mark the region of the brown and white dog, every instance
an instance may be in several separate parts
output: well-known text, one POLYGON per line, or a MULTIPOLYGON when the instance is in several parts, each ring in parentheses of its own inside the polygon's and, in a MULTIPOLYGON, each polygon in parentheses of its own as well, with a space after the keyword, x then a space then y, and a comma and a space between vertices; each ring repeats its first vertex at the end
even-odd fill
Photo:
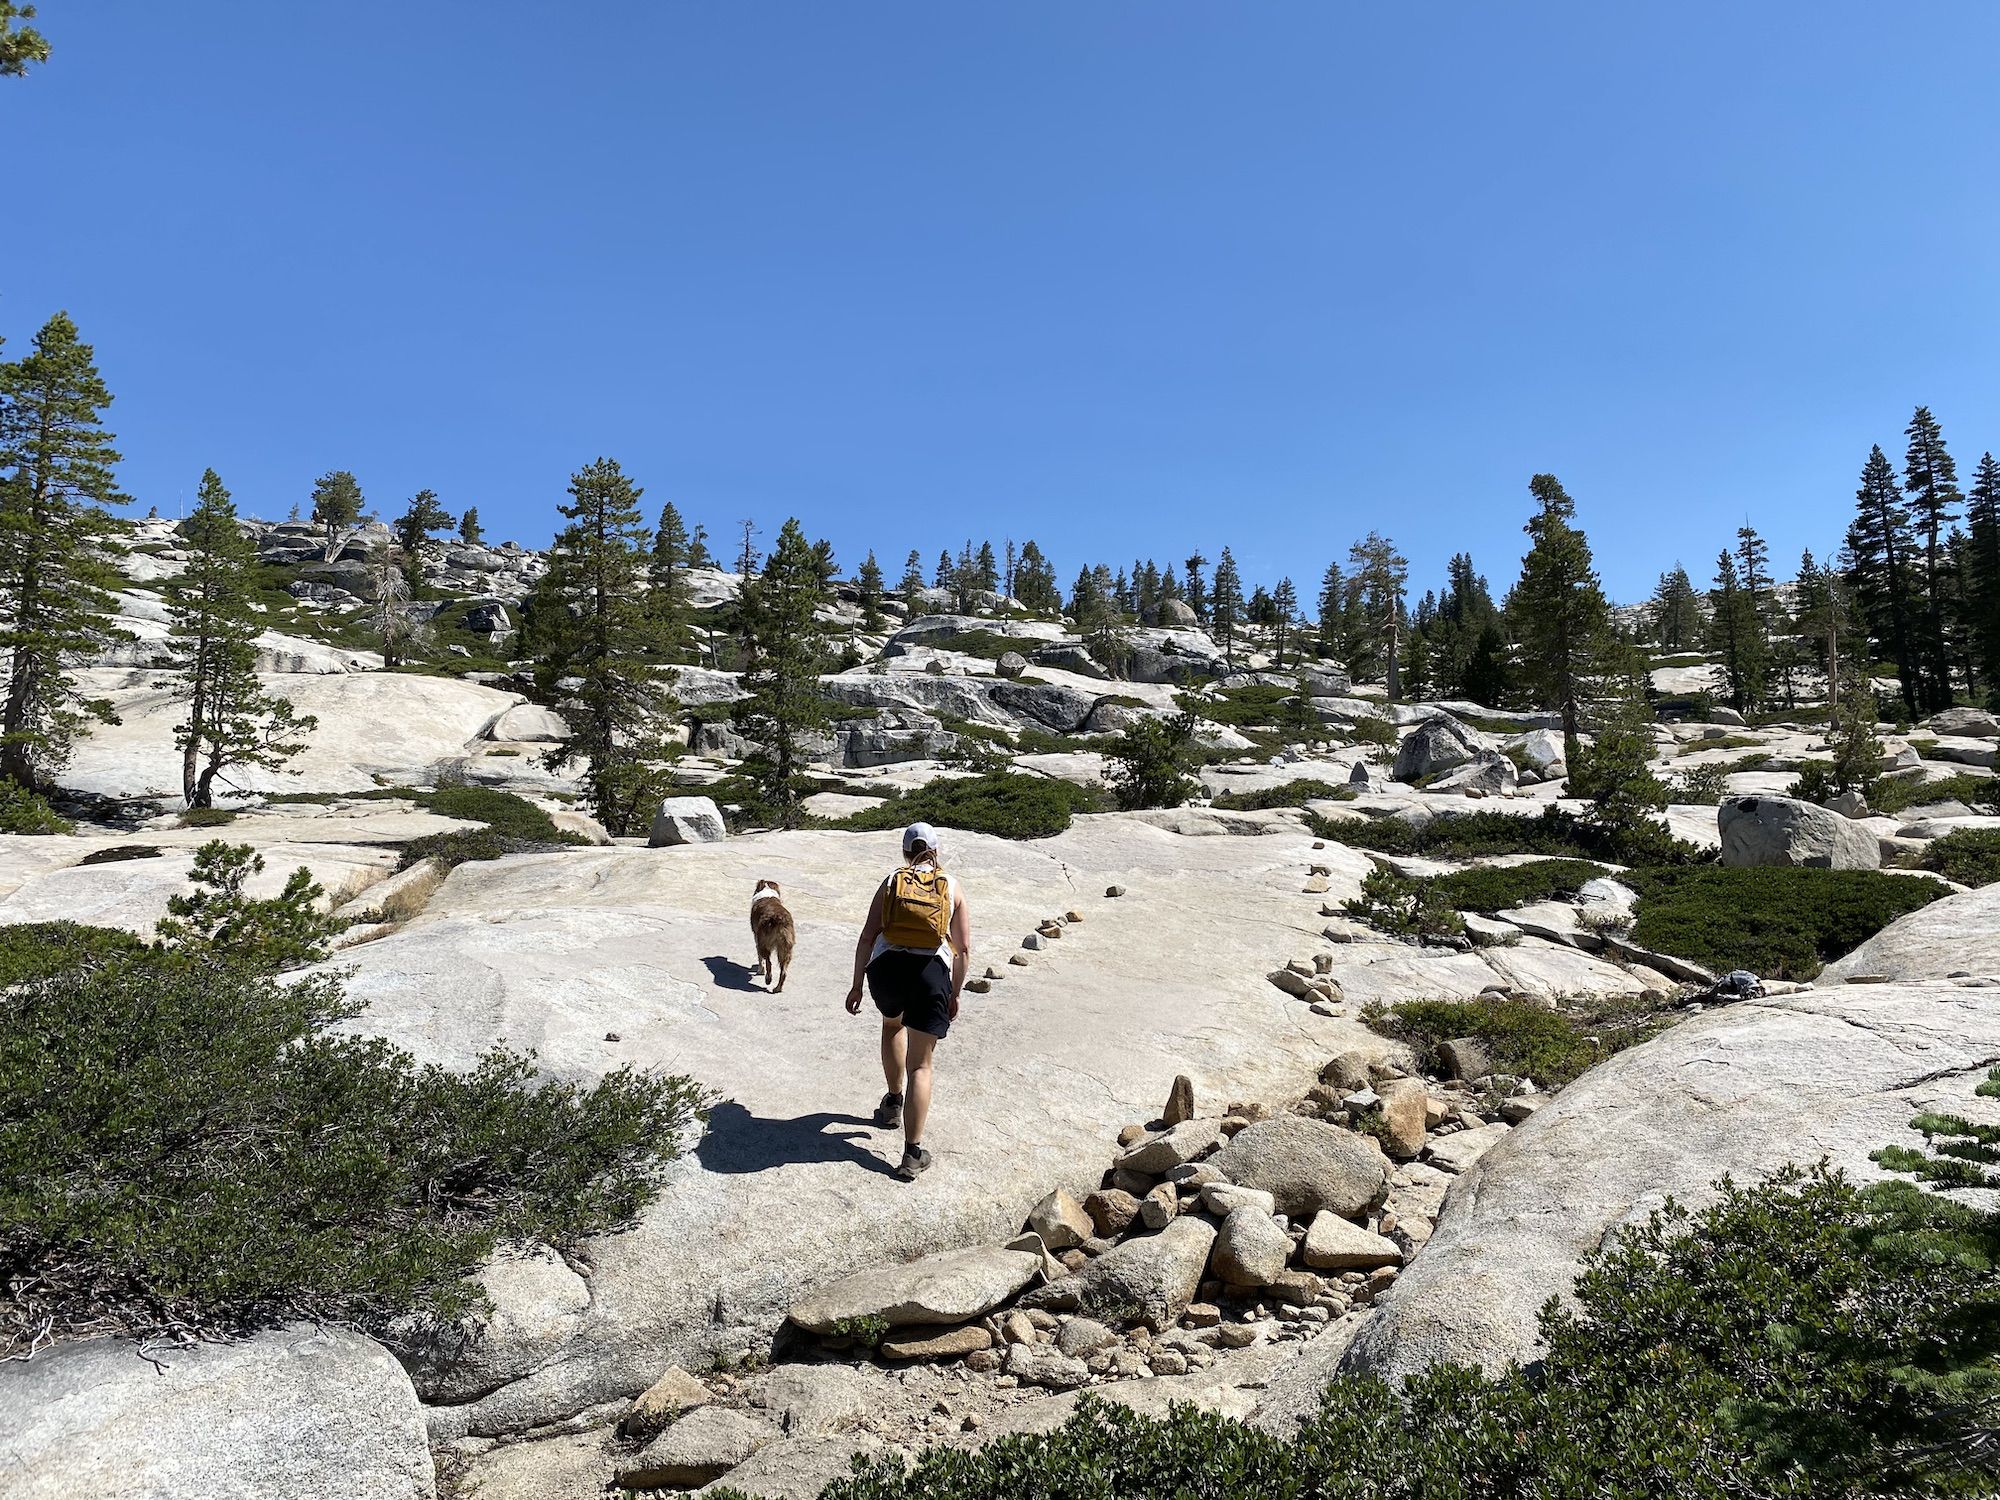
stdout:
POLYGON ((792 916, 783 903, 778 882, 762 878, 756 885, 750 909, 750 923, 759 959, 752 973, 765 979, 770 993, 781 993, 794 950, 795 930, 792 916))

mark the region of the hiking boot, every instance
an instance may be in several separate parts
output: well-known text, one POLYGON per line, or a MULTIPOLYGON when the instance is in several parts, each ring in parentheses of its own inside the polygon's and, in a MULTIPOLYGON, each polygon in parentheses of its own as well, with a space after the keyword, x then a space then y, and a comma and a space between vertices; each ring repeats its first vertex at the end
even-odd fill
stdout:
POLYGON ((890 1092, 884 1095, 873 1114, 873 1122, 878 1128, 891 1129, 899 1127, 902 1121, 903 1097, 900 1093, 890 1092))
POLYGON ((906 1147, 902 1160, 896 1171, 896 1175, 904 1181, 913 1181, 932 1164, 932 1155, 921 1147, 906 1147))

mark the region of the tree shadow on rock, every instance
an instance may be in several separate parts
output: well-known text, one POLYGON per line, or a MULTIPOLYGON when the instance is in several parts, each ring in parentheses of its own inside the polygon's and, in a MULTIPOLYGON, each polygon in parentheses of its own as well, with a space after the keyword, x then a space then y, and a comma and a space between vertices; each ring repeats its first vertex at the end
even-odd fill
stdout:
POLYGON ((718 955, 701 959, 709 971, 714 983, 723 988, 744 992, 761 994, 766 992, 755 979, 750 968, 730 958, 718 955))
POLYGON ((861 1117, 822 1111, 790 1118, 760 1118, 732 1099, 716 1105, 710 1112, 705 1133, 693 1154, 708 1171, 731 1175, 750 1174, 789 1165, 827 1162, 853 1164, 880 1175, 893 1175, 893 1165, 864 1144, 873 1138, 872 1122, 861 1117))

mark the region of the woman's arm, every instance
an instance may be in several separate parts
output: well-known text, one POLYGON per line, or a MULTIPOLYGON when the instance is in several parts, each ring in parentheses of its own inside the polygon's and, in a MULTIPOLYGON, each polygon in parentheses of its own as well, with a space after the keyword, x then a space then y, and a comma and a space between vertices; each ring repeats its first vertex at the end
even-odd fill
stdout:
POLYGON ((950 1015, 955 1016, 958 1008, 958 998, 968 976, 972 937, 969 915, 969 905, 961 892, 955 905, 950 922, 949 935, 953 952, 950 1015))
POLYGON ((883 927, 883 890, 879 887, 873 899, 855 950, 852 986, 845 1000, 845 1007, 850 1014, 859 1014, 865 974, 875 941, 883 927))

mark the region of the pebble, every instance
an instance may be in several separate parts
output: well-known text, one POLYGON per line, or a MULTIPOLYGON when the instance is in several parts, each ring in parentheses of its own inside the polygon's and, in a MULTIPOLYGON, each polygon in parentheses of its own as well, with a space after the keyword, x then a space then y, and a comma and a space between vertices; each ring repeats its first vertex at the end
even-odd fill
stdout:
POLYGON ((985 978, 976 978, 967 981, 964 987, 967 992, 978 994, 990 993, 992 986, 992 980, 985 978))
POLYGON ((1114 885, 1107 887, 1105 894, 1107 898, 1117 898, 1126 895, 1126 889, 1123 885, 1114 885))
POLYGON ((1023 954, 1017 953, 1010 957, 1009 961, 1010 965, 1026 967, 1030 962, 1023 954))

